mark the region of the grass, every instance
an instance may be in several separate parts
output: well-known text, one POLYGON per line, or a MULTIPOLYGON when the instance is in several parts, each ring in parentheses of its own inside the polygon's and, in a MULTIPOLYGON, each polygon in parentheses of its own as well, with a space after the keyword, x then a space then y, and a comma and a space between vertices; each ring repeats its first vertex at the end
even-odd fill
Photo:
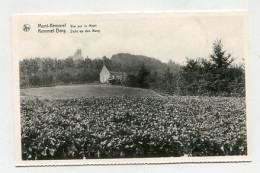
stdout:
POLYGON ((149 89, 134 88, 121 86, 105 85, 72 85, 70 86, 61 86, 47 87, 35 88, 21 89, 20 92, 22 98, 31 98, 38 97, 36 98, 58 99, 79 98, 98 97, 122 96, 136 96, 140 97, 151 96, 161 96, 154 91, 149 89))

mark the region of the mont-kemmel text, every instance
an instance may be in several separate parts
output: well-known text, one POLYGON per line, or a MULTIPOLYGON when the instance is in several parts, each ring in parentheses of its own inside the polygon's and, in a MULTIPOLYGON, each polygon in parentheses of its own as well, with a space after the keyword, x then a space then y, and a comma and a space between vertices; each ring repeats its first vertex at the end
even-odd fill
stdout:
POLYGON ((58 23, 49 23, 43 24, 39 23, 37 26, 37 31, 39 34, 50 33, 55 33, 64 34, 68 33, 73 34, 90 33, 100 33, 101 31, 98 27, 98 25, 96 24, 76 24, 58 23))

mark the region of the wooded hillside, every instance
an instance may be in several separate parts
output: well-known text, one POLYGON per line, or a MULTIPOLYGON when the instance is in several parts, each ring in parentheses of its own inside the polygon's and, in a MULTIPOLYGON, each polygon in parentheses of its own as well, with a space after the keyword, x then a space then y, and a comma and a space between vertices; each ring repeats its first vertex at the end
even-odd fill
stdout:
POLYGON ((76 60, 72 58, 61 59, 51 58, 42 58, 38 57, 27 59, 20 61, 20 88, 35 87, 61 85, 91 83, 99 83, 99 74, 104 63, 110 71, 120 71, 128 74, 126 81, 124 81, 123 85, 142 88, 151 88, 163 94, 167 94, 171 95, 175 94, 184 95, 203 95, 244 96, 245 92, 245 74, 243 65, 234 65, 233 62, 234 58, 229 54, 227 53, 222 44, 221 40, 216 40, 213 44, 213 49, 212 53, 209 57, 193 59, 187 58, 185 65, 180 65, 171 60, 167 63, 164 63, 154 58, 138 55, 133 55, 125 53, 114 54, 110 59, 106 57, 93 59, 87 58, 76 60))

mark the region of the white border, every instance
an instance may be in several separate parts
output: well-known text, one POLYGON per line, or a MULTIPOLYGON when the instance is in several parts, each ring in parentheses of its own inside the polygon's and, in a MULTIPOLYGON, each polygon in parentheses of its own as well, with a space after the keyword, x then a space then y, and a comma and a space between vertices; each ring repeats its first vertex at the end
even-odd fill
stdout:
MULTIPOLYGON (((232 15, 242 15, 246 24, 244 29, 245 31, 244 39, 246 43, 245 50, 245 58, 246 80, 246 102, 247 124, 247 138, 248 156, 231 156, 197 157, 181 157, 147 158, 117 159, 97 159, 75 160, 47 160, 25 161, 21 159, 21 142, 20 111, 20 100, 19 77, 19 60, 15 57, 20 57, 16 52, 16 48, 17 47, 13 46, 13 93, 14 109, 15 131, 15 162, 16 166, 35 166, 58 165, 110 165, 133 164, 151 164, 174 163, 191 163, 214 162, 245 162, 251 161, 251 115, 250 111, 249 72, 248 40, 248 16, 246 11, 224 11, 220 12, 210 12, 188 13, 174 12, 175 15, 217 15, 221 15, 225 16, 232 15)), ((25 15, 17 15, 13 17, 13 31, 12 36, 13 44, 16 43, 16 37, 18 37, 19 32, 17 32, 16 24, 19 20, 19 18, 28 17, 32 17, 25 15)), ((81 18, 83 14, 72 14, 74 18, 81 18)), ((140 15, 140 13, 123 14, 115 13, 121 15, 132 15, 130 14, 140 15)), ((46 17, 53 18, 57 17, 56 15, 46 15, 46 17)), ((64 17, 70 14, 59 14, 58 17, 64 17)), ((86 14, 89 15, 101 15, 106 16, 105 14, 86 14)), ((149 15, 153 13, 145 13, 149 15)), ((170 15, 172 13, 164 13, 170 15)))

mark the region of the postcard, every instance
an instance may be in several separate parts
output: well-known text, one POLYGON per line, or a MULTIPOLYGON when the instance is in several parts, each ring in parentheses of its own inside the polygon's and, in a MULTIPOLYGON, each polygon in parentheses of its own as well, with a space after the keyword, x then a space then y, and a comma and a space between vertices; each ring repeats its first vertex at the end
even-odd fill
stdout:
POLYGON ((13 91, 15 130, 15 153, 16 166, 71 165, 122 164, 144 164, 206 162, 228 162, 251 161, 250 100, 248 69, 248 26, 247 11, 230 11, 228 12, 188 12, 154 13, 100 14, 14 15, 12 21, 13 73, 13 91))

